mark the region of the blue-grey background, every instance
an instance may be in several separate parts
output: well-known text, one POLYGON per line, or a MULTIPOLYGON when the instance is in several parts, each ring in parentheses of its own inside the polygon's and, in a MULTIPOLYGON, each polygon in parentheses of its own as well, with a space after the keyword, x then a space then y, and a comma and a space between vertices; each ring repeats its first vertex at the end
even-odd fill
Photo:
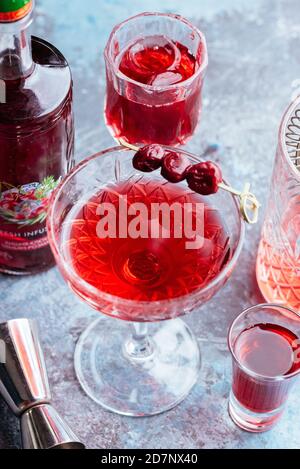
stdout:
MULTIPOLYGON (((105 85, 102 52, 109 33, 116 23, 141 11, 158 11, 178 13, 187 17, 203 30, 207 38, 209 54, 209 66, 204 91, 204 108, 202 121, 197 133, 186 147, 198 154, 210 143, 219 143, 220 150, 216 157, 221 162, 226 177, 237 187, 242 187, 245 181, 250 181, 257 196, 265 203, 277 139, 277 131, 283 111, 295 94, 300 94, 300 0, 165 0, 37 0, 37 16, 33 31, 55 44, 67 57, 73 70, 77 137, 77 161, 93 152, 113 145, 113 141, 105 127, 102 112, 105 85)), ((87 446, 91 448, 300 448, 300 383, 294 389, 285 416, 276 428, 267 434, 255 435, 241 431, 230 420, 227 413, 227 400, 230 387, 230 360, 226 344, 226 333, 231 320, 245 307, 262 301, 255 282, 255 260, 261 224, 247 230, 246 244, 237 269, 225 288, 208 304, 186 318, 199 340, 203 356, 203 366, 199 382, 188 398, 174 410, 159 416, 139 420, 117 416, 107 412, 90 400, 81 390, 74 375, 73 360, 74 347, 80 333, 96 314, 71 293, 56 269, 38 276, 17 279, 0 276, 0 320, 27 316, 38 320, 53 392, 54 403, 87 446)), ((15 448, 20 446, 18 424, 0 400, 0 448, 15 448)))

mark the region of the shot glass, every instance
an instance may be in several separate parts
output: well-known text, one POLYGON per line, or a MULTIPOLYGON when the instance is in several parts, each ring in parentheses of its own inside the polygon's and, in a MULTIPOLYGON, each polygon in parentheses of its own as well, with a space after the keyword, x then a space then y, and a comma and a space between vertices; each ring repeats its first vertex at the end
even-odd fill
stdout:
POLYGON ((229 348, 232 355, 233 367, 233 376, 232 387, 229 400, 229 413, 232 419, 239 427, 250 432, 263 432, 272 428, 278 421, 282 414, 292 387, 300 372, 300 315, 289 308, 274 304, 261 304, 245 310, 234 320, 229 330, 228 341, 229 348))

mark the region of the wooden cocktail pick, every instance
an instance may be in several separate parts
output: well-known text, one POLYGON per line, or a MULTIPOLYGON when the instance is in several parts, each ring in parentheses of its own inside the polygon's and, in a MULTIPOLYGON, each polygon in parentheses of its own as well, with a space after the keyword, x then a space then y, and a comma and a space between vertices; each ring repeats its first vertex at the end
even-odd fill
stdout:
MULTIPOLYGON (((228 185, 223 181, 218 183, 218 187, 223 190, 229 192, 238 198, 239 202, 240 210, 242 218, 249 224, 253 224, 257 223, 258 219, 259 207, 260 209, 261 205, 256 197, 250 190, 250 184, 246 183, 242 191, 237 190, 229 185, 228 185)), ((120 138, 118 140, 121 146, 134 151, 137 152, 141 149, 140 148, 127 142, 124 139, 120 138)))

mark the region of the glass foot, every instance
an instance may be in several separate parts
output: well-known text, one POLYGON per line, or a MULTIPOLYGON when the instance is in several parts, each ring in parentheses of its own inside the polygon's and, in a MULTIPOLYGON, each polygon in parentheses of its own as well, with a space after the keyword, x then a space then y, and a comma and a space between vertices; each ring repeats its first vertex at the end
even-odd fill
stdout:
POLYGON ((176 319, 159 323, 140 323, 140 336, 135 330, 132 323, 103 316, 96 320, 84 331, 77 344, 75 354, 75 370, 80 383, 85 392, 95 401, 110 411, 129 416, 149 416, 169 410, 181 402, 188 394, 198 379, 200 368, 200 353, 197 341, 186 324, 181 319, 176 319), (147 335, 143 333, 143 328, 147 328, 147 335))
POLYGON ((258 433, 267 431, 273 428, 278 421, 281 416, 283 411, 282 407, 271 412, 261 413, 256 413, 251 411, 247 409, 238 402, 231 390, 229 401, 229 414, 235 424, 244 430, 249 432, 258 433))

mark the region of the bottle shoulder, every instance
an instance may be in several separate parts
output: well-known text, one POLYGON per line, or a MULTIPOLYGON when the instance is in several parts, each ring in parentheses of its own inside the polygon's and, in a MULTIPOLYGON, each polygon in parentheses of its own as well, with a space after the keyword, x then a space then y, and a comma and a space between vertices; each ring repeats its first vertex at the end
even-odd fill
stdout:
POLYGON ((32 37, 32 53, 34 65, 32 73, 28 76, 18 80, 8 80, 1 83, 5 88, 5 102, 0 103, 0 124, 12 124, 20 121, 47 118, 52 114, 56 114, 64 106, 65 102, 72 98, 72 78, 69 66, 64 56, 53 45, 42 39, 36 37, 32 37))

